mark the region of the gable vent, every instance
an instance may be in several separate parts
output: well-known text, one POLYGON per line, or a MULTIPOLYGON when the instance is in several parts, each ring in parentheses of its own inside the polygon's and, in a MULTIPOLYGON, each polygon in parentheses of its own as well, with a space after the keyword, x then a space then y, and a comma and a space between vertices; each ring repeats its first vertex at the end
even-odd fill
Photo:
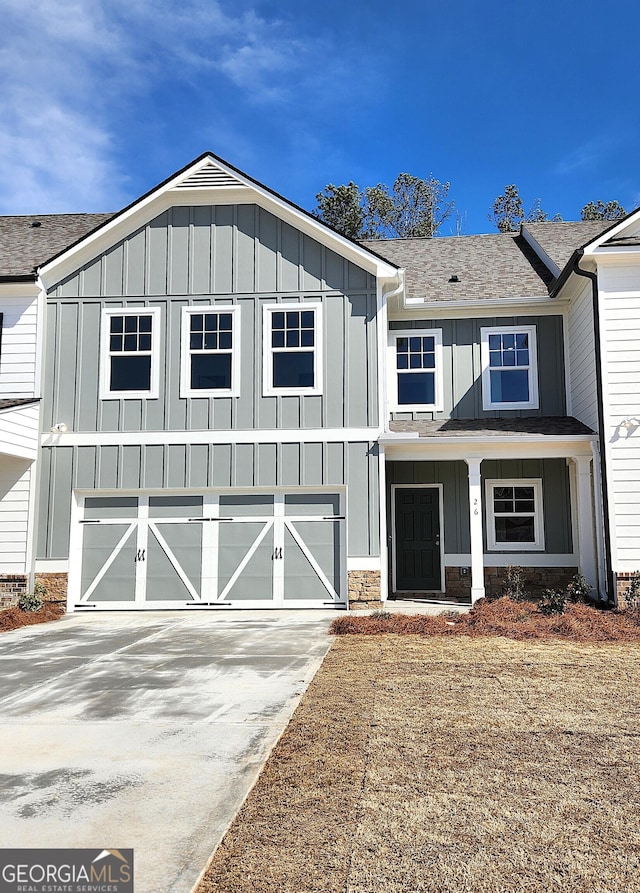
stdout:
POLYGON ((217 188, 224 187, 240 187, 244 185, 237 179, 220 168, 212 164, 208 164, 187 178, 175 187, 181 189, 217 188))

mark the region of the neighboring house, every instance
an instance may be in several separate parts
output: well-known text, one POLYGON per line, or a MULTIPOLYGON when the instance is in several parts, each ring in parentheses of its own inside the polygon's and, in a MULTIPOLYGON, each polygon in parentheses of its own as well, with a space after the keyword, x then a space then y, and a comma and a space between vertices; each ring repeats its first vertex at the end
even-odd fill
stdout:
POLYGON ((634 311, 640 296, 640 214, 604 231, 606 224, 527 224, 518 234, 353 243, 217 157, 207 153, 117 215, 64 215, 36 220, 59 235, 45 251, 24 251, 29 229, 16 234, 12 251, 36 303, 47 303, 36 570, 53 587, 68 591, 69 609, 277 607, 339 607, 413 593, 431 599, 477 599, 500 588, 507 564, 519 565, 537 587, 564 585, 579 569, 603 599, 615 600, 616 586, 640 564, 634 557, 639 538, 640 465, 633 436, 640 427, 634 311))

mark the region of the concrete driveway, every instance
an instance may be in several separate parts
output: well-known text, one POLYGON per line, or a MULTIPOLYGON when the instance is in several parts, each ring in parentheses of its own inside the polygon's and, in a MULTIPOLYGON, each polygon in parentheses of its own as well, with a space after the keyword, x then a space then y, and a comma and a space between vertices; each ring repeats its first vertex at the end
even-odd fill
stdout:
POLYGON ((134 848, 135 893, 189 893, 243 800, 331 643, 326 631, 335 613, 212 613, 74 614, 55 624, 28 628, 0 635, 0 847, 33 848, 134 848))

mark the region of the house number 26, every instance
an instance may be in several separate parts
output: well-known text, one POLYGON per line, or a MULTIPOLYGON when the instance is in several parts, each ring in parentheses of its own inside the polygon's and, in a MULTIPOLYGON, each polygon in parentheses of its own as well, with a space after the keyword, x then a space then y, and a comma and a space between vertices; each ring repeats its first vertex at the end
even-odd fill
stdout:
POLYGON ((474 507, 475 505, 474 511, 474 515, 478 515, 479 513, 479 511, 477 507, 478 503, 478 499, 475 499, 474 502, 474 507))

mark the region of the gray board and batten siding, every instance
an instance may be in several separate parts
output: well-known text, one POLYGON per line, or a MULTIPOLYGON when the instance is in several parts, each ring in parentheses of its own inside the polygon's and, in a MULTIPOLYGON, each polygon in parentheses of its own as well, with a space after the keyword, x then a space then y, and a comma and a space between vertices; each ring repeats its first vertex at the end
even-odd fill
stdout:
POLYGON ((443 373, 443 412, 393 412, 391 418, 399 420, 462 418, 467 419, 529 416, 564 416, 566 412, 563 327, 563 318, 559 315, 538 316, 503 316, 475 318, 401 321, 390 321, 390 330, 425 329, 442 329, 443 373), (537 338, 537 357, 539 392, 539 408, 522 410, 483 410, 481 354, 481 328, 508 325, 521 326, 535 325, 537 338))
MULTIPOLYGON (((451 554, 470 554, 468 467, 464 461, 439 462, 423 461, 390 461, 386 463, 388 530, 391 530, 391 484, 443 484, 444 552, 451 554)), ((528 459, 484 460, 481 465, 483 500, 485 492, 484 480, 532 478, 542 479, 545 544, 544 552, 548 554, 572 554, 571 502, 568 468, 565 459, 528 459)), ((484 548, 486 552, 486 505, 483 501, 483 526, 484 548)), ((492 550, 491 554, 498 554, 498 550, 492 550)))
POLYGON ((44 430, 61 421, 74 431, 240 430, 287 428, 356 427, 378 426, 376 278, 256 205, 173 207, 51 289, 48 295, 44 430), (308 302, 322 305, 323 329, 323 393, 317 396, 262 396, 262 308, 264 304, 308 302), (161 316, 160 391, 158 399, 99 400, 100 322, 102 308, 159 307, 161 316), (183 306, 209 306, 232 304, 240 306, 241 356, 240 396, 183 398, 179 396, 181 311, 183 306))

